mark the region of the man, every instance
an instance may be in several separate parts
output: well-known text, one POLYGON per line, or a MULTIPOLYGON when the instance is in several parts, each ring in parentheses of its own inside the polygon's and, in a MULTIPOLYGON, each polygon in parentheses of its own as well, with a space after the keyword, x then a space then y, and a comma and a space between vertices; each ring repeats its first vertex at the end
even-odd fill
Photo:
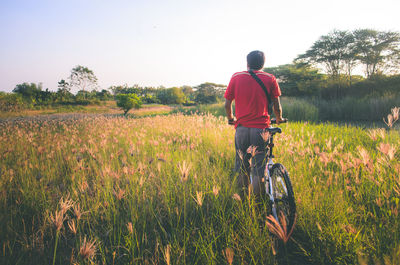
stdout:
POLYGON ((236 129, 235 138, 236 160, 235 170, 239 172, 238 181, 242 194, 246 191, 249 184, 250 166, 250 158, 254 158, 253 162, 256 170, 256 176, 252 181, 253 190, 256 195, 261 194, 261 180, 265 174, 265 144, 262 136, 265 128, 268 128, 270 124, 270 117, 268 111, 268 99, 262 87, 250 73, 252 71, 262 81, 268 92, 273 105, 273 110, 278 124, 283 121, 282 114, 282 110, 279 97, 282 93, 274 75, 260 71, 264 67, 265 58, 264 53, 260 51, 252 51, 247 56, 247 65, 248 71, 235 73, 232 77, 224 95, 225 99, 225 108, 229 124, 234 125, 236 129), (232 102, 235 101, 235 108, 236 120, 232 113, 232 102))

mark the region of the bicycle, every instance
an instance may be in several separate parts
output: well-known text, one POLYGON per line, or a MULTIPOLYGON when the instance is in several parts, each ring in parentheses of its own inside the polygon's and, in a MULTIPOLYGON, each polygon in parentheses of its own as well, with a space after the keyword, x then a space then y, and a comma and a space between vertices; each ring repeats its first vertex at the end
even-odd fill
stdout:
MULTIPOLYGON (((266 162, 266 173, 264 178, 265 188, 265 195, 270 207, 270 212, 267 218, 270 222, 270 231, 273 236, 273 251, 277 251, 279 239, 286 243, 290 236, 295 224, 296 216, 296 207, 293 189, 287 170, 282 164, 273 162, 274 154, 273 156, 274 140, 275 134, 282 132, 282 129, 278 127, 270 127, 265 130, 270 134, 266 142, 266 152, 265 156, 266 162), (278 230, 271 231, 274 227, 278 230)), ((255 176, 254 167, 250 172, 250 179, 251 183, 255 176)), ((276 120, 272 119, 270 124, 276 124, 276 120)))

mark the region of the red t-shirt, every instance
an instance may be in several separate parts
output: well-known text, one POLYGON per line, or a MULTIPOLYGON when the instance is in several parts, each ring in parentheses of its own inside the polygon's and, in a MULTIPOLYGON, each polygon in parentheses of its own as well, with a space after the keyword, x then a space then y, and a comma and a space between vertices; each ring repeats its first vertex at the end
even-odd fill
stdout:
MULTIPOLYGON (((270 119, 268 112, 268 101, 263 89, 251 75, 246 71, 233 74, 224 96, 227 100, 231 101, 235 100, 235 115, 237 119, 235 126, 235 129, 239 124, 246 127, 263 129, 269 127, 270 119)), ((281 94, 280 88, 274 76, 268 73, 261 71, 253 71, 261 80, 267 89, 271 99, 279 97, 281 94)))

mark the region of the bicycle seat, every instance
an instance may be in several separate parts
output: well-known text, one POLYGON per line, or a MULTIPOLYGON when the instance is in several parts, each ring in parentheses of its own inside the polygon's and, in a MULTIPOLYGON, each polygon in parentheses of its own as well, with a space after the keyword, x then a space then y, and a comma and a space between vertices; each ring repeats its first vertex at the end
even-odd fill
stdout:
POLYGON ((272 134, 279 133, 283 132, 282 131, 281 128, 277 127, 269 127, 271 128, 267 128, 268 132, 272 134))

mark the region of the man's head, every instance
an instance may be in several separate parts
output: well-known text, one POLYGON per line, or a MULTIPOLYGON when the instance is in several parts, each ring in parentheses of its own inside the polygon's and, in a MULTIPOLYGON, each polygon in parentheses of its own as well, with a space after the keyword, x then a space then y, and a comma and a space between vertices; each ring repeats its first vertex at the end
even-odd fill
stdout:
POLYGON ((265 57, 263 52, 257 50, 250 52, 247 56, 247 65, 249 69, 258 70, 262 69, 264 65, 265 61, 265 57))

